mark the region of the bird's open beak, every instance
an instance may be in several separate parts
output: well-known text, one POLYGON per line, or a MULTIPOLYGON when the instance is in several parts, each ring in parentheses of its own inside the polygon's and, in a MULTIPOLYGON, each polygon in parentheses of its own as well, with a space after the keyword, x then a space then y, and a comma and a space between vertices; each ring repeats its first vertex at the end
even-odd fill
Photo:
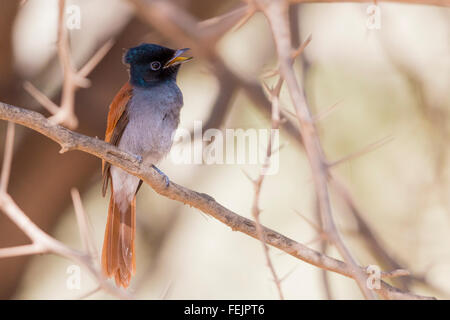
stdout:
POLYGON ((182 57, 181 55, 187 51, 191 49, 188 48, 184 48, 176 51, 174 55, 164 66, 164 68, 166 68, 183 63, 187 61, 192 59, 192 57, 182 57))

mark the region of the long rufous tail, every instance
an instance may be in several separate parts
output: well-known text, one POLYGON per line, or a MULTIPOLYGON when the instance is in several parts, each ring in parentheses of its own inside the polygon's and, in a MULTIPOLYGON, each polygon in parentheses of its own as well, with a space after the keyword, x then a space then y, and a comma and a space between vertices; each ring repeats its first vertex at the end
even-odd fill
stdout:
POLYGON ((128 287, 132 276, 135 272, 135 239, 136 219, 135 215, 136 205, 136 196, 134 196, 130 203, 126 204, 126 210, 121 211, 125 206, 116 204, 114 198, 114 191, 111 184, 111 196, 109 205, 107 222, 105 232, 102 254, 102 269, 107 278, 114 277, 117 286, 128 287))

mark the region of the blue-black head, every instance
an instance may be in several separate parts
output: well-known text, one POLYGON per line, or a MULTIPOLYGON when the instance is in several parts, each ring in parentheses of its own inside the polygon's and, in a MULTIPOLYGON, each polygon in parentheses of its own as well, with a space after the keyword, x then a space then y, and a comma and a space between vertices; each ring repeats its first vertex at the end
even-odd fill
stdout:
POLYGON ((188 50, 188 48, 177 50, 175 50, 154 44, 147 44, 145 43, 127 50, 124 57, 124 63, 129 64, 130 76, 130 81, 132 85, 143 87, 150 87, 158 84, 164 81, 176 80, 176 76, 178 72, 179 68, 182 63, 191 59, 190 57, 182 57, 181 55, 188 50))

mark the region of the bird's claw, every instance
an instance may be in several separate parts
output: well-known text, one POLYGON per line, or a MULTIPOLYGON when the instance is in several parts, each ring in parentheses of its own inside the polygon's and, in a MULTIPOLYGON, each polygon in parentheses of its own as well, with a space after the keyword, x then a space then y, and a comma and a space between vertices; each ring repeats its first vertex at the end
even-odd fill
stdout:
POLYGON ((154 165, 151 166, 160 174, 164 177, 166 185, 166 189, 169 185, 170 181, 168 176, 154 165))
POLYGON ((136 160, 137 160, 139 164, 142 164, 143 160, 143 157, 140 155, 134 155, 136 160))

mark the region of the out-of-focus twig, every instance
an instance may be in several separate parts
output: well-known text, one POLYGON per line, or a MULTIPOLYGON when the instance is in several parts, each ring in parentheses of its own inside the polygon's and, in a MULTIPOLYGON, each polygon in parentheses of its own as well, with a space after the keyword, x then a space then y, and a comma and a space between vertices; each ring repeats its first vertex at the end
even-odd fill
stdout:
POLYGON ((110 294, 123 299, 129 299, 131 296, 124 291, 111 285, 104 277, 99 269, 95 265, 90 255, 70 248, 47 234, 31 221, 7 193, 0 193, 0 210, 4 213, 33 241, 31 245, 0 249, 0 257, 4 258, 22 255, 38 254, 47 253, 51 253, 65 257, 87 268, 90 273, 98 282, 103 289, 110 294))
POLYGON ((339 165, 343 163, 359 157, 372 151, 380 147, 393 140, 393 136, 388 136, 374 142, 363 148, 362 149, 350 154, 345 156, 340 159, 327 163, 327 165, 329 168, 338 166, 339 165))
POLYGON ((260 174, 257 179, 251 180, 254 187, 254 197, 252 209, 252 214, 255 221, 258 237, 262 245, 266 260, 267 265, 272 273, 273 279, 277 288, 280 299, 283 300, 284 296, 281 287, 281 282, 276 272, 270 257, 269 249, 264 238, 264 233, 259 218, 261 211, 259 205, 261 190, 265 176, 270 167, 271 159, 273 153, 274 135, 278 132, 280 125, 280 108, 279 97, 282 85, 281 77, 274 88, 266 87, 269 94, 272 105, 271 130, 269 137, 265 159, 261 169, 260 174))
POLYGON ((98 251, 96 247, 92 229, 82 203, 79 191, 75 187, 71 191, 72 200, 74 205, 75 213, 76 215, 84 250, 89 253, 93 261, 98 261, 98 251))
POLYGON ((289 3, 284 0, 269 1, 265 0, 257 0, 258 7, 264 14, 269 22, 277 50, 280 66, 280 71, 281 75, 286 82, 296 113, 300 126, 300 131, 311 168, 316 192, 318 199, 323 229, 329 239, 336 247, 344 259, 352 269, 353 276, 363 294, 367 298, 375 298, 374 293, 366 286, 367 274, 360 270, 357 263, 342 239, 335 225, 329 198, 327 181, 328 173, 325 158, 315 127, 313 120, 304 97, 302 89, 297 81, 296 76, 292 67, 293 62, 288 15, 288 9, 289 3))
POLYGON ((75 210, 76 211, 83 243, 87 252, 83 253, 68 247, 50 236, 33 223, 17 205, 7 192, 7 182, 9 177, 12 160, 12 154, 14 139, 14 124, 9 122, 6 142, 5 147, 5 155, 2 170, 0 194, 0 210, 6 214, 31 240, 33 244, 4 248, 0 248, 0 258, 4 258, 35 254, 52 253, 68 258, 86 267, 91 274, 98 282, 102 289, 111 294, 120 298, 129 298, 130 296, 124 291, 109 284, 102 274, 96 263, 97 257, 91 254, 95 247, 92 236, 87 227, 87 218, 85 213, 82 209, 81 200, 77 191, 73 191, 75 210))
MULTIPOLYGON (((224 15, 199 22, 171 2, 158 0, 145 3, 141 0, 130 0, 138 9, 137 13, 161 33, 184 46, 191 46, 196 55, 209 62, 222 87, 227 83, 232 83, 227 90, 221 90, 216 100, 208 124, 214 126, 223 119, 230 104, 231 98, 237 89, 242 88, 257 105, 272 115, 272 128, 274 124, 274 106, 267 101, 259 85, 254 81, 244 79, 230 71, 217 53, 215 45, 222 35, 234 27, 244 24, 258 9, 262 10, 271 24, 279 58, 281 76, 276 87, 281 87, 282 81, 286 81, 296 112, 296 117, 301 125, 300 133, 305 142, 305 148, 313 172, 323 228, 329 240, 336 245, 346 263, 326 256, 262 226, 259 221, 259 211, 258 201, 263 178, 256 179, 254 214, 256 223, 241 217, 221 206, 208 195, 198 193, 173 183, 166 188, 157 173, 137 162, 134 156, 121 151, 103 142, 93 140, 55 125, 61 123, 69 127, 77 126, 74 111, 74 96, 76 89, 87 85, 86 76, 102 58, 111 44, 106 44, 78 73, 71 63, 68 37, 64 25, 64 1, 60 0, 58 48, 58 52, 64 73, 64 80, 61 105, 59 107, 30 84, 26 85, 30 93, 53 114, 49 121, 29 113, 13 114, 21 110, 4 104, 0 104, 4 119, 13 119, 17 122, 28 126, 46 135, 61 144, 63 152, 71 150, 81 150, 95 155, 143 179, 162 195, 194 206, 218 219, 233 228, 262 241, 268 262, 271 266, 266 244, 274 246, 298 258, 326 270, 331 270, 355 279, 367 298, 373 295, 365 289, 365 268, 358 265, 341 239, 333 221, 326 181, 328 174, 329 165, 324 156, 314 125, 315 118, 310 115, 302 87, 298 85, 292 68, 293 60, 304 48, 310 40, 305 41, 303 48, 293 49, 289 39, 289 25, 285 13, 289 0, 275 0, 269 2, 264 0, 248 1, 248 6, 243 6, 224 15)), ((38 252, 53 252, 66 256, 70 255, 52 242, 36 241, 30 236, 34 244, 0 250, 0 256, 31 254, 38 252)), ((96 251, 78 193, 75 190, 72 194, 85 250, 88 256, 97 256, 96 251)), ((377 291, 381 296, 389 298, 424 298, 419 296, 397 290, 382 281, 382 288, 377 291)), ((14 212, 15 221, 20 227, 20 214, 11 209, 11 199, 7 197, 3 175, 0 206, 14 212)), ((385 277, 401 276, 405 274, 402 269, 381 274, 385 277)), ((281 297, 282 294, 278 279, 272 265, 271 269, 281 297)), ((421 3, 420 0, 405 0, 396 2, 413 3, 421 3)), ((278 106, 276 127, 281 124, 278 106)), ((305 1, 299 0, 294 2, 338 2, 336 1, 305 1)), ((24 219, 27 229, 33 223, 24 219)), ((432 1, 442 5, 448 1, 432 1)), ((267 159, 273 151, 268 149, 267 159)), ((28 234, 40 234, 30 230, 28 234)), ((81 258, 86 255, 78 253, 81 258)))
MULTIPOLYGON (((331 173, 331 185, 342 201, 344 202, 355 221, 358 232, 369 248, 374 256, 381 261, 381 262, 386 268, 394 270, 404 270, 405 264, 396 257, 392 255, 366 220, 357 206, 348 189, 341 181, 337 179, 335 175, 331 173)), ((408 274, 396 280, 400 287, 405 290, 408 290, 412 282, 417 282, 429 288, 434 291, 439 292, 443 295, 448 295, 448 293, 438 288, 433 284, 428 281, 424 275, 408 274)))
POLYGON ((12 159, 13 155, 14 147, 15 124, 11 122, 8 122, 7 128, 5 148, 3 161, 3 165, 1 173, 1 178, 0 193, 6 193, 8 185, 10 175, 12 159))
POLYGON ((69 37, 64 17, 65 13, 65 0, 59 0, 58 23, 58 39, 57 46, 59 59, 63 73, 62 95, 59 107, 29 82, 24 82, 24 88, 44 107, 53 115, 49 118, 53 123, 62 124, 72 129, 78 127, 78 120, 75 114, 75 94, 79 87, 87 87, 91 84, 86 77, 104 57, 111 48, 114 42, 111 40, 107 41, 87 63, 78 71, 74 68, 70 52, 69 37))

